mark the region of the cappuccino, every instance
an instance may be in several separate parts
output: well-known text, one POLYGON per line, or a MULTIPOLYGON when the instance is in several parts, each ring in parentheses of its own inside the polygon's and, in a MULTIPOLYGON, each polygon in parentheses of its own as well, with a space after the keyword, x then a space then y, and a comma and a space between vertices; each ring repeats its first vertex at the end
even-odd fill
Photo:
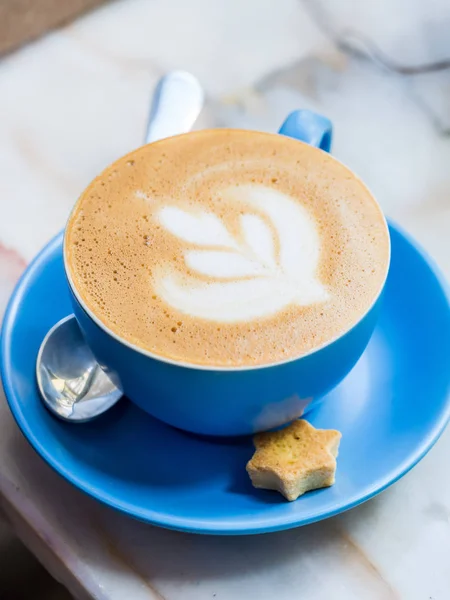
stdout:
POLYGON ((353 326, 371 306, 383 286, 389 261, 389 238, 384 215, 364 184, 342 164, 320 150, 284 136, 247 131, 218 129, 191 133, 166 139, 143 147, 117 161, 92 182, 75 205, 66 230, 65 249, 68 274, 72 284, 86 307, 113 333, 144 350, 170 360, 206 366, 250 366, 268 364, 303 355, 332 340, 353 326))

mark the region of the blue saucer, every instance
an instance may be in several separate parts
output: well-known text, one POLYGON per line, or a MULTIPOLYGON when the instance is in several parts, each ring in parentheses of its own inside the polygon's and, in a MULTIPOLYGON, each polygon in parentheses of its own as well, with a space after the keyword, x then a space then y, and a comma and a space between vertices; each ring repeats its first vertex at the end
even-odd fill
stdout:
POLYGON ((392 263, 379 324, 365 353, 351 373, 308 418, 317 427, 338 428, 343 434, 338 462, 337 482, 333 487, 310 493, 292 503, 285 502, 278 493, 252 489, 244 467, 252 453, 251 439, 216 440, 197 437, 174 429, 152 418, 125 400, 99 419, 88 424, 65 424, 52 417, 40 402, 34 376, 35 362, 40 343, 51 326, 71 311, 62 260, 62 235, 57 236, 31 264, 19 283, 11 300, 4 321, 1 362, 4 386, 11 410, 24 434, 39 454, 59 473, 82 490, 109 505, 139 519, 165 527, 194 532, 222 534, 243 534, 274 531, 306 524, 340 513, 370 498, 397 480, 421 459, 441 434, 450 416, 450 320, 449 299, 435 267, 413 241, 392 226, 392 263))

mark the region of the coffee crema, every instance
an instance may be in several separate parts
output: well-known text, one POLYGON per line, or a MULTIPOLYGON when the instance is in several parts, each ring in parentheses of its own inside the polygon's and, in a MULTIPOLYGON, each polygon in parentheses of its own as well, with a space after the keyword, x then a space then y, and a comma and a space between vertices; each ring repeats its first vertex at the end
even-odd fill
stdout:
POLYGON ((65 251, 68 274, 82 301, 102 323, 120 337, 142 349, 171 360, 210 366, 248 366, 268 364, 302 355, 318 348, 350 328, 369 309, 383 285, 389 261, 389 237, 382 212, 365 185, 342 164, 318 149, 280 135, 237 130, 217 129, 180 135, 142 147, 114 163, 91 183, 77 202, 66 228, 65 251))

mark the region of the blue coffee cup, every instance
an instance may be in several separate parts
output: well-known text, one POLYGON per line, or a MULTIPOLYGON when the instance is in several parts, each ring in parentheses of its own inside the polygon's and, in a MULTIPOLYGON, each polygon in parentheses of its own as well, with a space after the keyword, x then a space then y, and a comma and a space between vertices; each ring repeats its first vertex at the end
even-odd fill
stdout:
MULTIPOLYGON (((225 436, 249 434, 281 426, 301 416, 315 405, 348 374, 362 354, 374 330, 388 269, 381 289, 370 307, 354 326, 323 346, 300 357, 266 365, 226 367, 203 366, 167 359, 140 348, 121 338, 107 328, 85 304, 69 275, 65 251, 64 259, 74 313, 87 342, 100 365, 129 399, 146 412, 172 426, 198 434, 225 436)), ((330 120, 309 111, 294 111, 285 121, 279 132, 328 152, 331 146, 332 128, 330 120)))

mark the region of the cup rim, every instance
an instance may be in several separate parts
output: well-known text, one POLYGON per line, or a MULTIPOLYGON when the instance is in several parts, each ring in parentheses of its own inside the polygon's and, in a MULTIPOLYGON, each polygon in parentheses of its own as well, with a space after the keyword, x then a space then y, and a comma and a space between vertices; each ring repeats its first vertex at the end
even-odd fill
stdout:
MULTIPOLYGON (((345 336, 351 331, 363 320, 376 304, 384 289, 390 269, 392 247, 387 219, 378 201, 368 187, 357 174, 344 163, 330 153, 295 138, 288 138, 325 154, 349 171, 356 180, 368 191, 380 214, 386 230, 388 245, 388 258, 384 275, 380 288, 368 308, 347 328, 329 340, 306 353, 273 362, 253 365, 206 365, 168 358, 140 347, 117 334, 108 327, 86 304, 77 290, 70 273, 67 262, 67 225, 71 218, 78 203, 78 198, 71 210, 64 229, 63 244, 63 255, 64 269, 70 290, 80 306, 97 326, 118 342, 140 354, 158 361, 171 365, 199 371, 236 372, 254 371, 283 365, 312 356, 330 346, 345 336)), ((121 160, 134 153, 144 144, 114 161, 102 170, 101 174, 118 160, 121 160)), ((229 131, 252 132, 252 130, 233 128, 220 128, 229 131)), ((169 138, 184 136, 195 135, 198 131, 193 131, 173 136, 169 138)), ((255 132, 267 135, 283 135, 278 133, 266 132, 255 132)), ((165 138, 151 143, 156 144, 163 142, 165 138)), ((216 129, 204 129, 199 131, 213 131, 216 129)))

